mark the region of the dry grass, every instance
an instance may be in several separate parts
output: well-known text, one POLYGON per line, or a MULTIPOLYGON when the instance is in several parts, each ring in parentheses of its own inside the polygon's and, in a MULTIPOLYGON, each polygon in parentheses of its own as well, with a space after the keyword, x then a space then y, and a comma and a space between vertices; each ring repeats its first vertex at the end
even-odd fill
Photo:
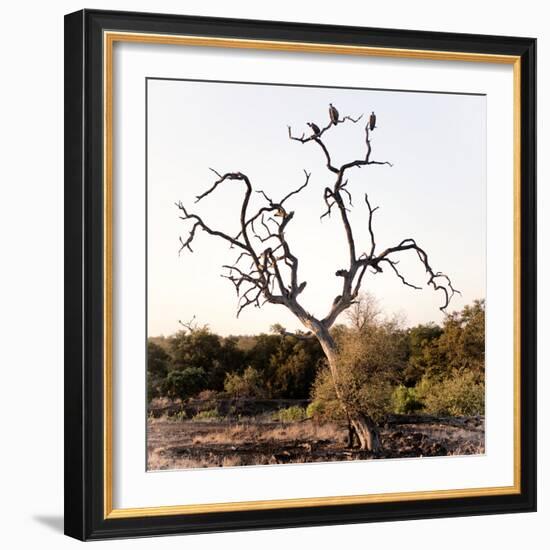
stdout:
MULTIPOLYGON (((372 458, 368 453, 346 449, 347 430, 345 426, 333 423, 319 424, 309 421, 286 423, 249 421, 245 422, 212 422, 176 421, 163 418, 151 418, 148 422, 148 470, 158 470, 209 467, 232 467, 264 464, 318 462, 372 458)), ((474 428, 459 428, 438 424, 410 424, 388 427, 381 432, 385 458, 479 454, 484 452, 484 425, 474 428)))
POLYGON ((185 469, 190 468, 203 468, 209 465, 203 460, 198 459, 182 458, 175 460, 173 456, 166 454, 166 448, 159 448, 149 451, 147 466, 148 470, 156 471, 159 470, 185 469))
POLYGON ((201 432, 201 435, 192 439, 192 444, 228 444, 235 445, 252 442, 275 442, 301 440, 308 441, 322 439, 332 440, 343 443, 345 438, 345 431, 334 424, 317 425, 308 421, 295 423, 268 425, 270 424, 240 423, 229 425, 225 428, 201 432))

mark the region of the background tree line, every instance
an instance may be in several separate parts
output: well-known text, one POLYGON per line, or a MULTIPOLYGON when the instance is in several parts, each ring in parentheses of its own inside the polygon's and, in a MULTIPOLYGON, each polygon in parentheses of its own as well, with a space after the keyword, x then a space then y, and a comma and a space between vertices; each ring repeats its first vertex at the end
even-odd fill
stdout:
MULTIPOLYGON (((341 369, 340 382, 346 394, 346 402, 358 411, 366 411, 375 418, 390 413, 425 413, 451 416, 484 414, 485 302, 479 300, 457 312, 447 315, 441 326, 432 323, 406 328, 398 318, 388 319, 384 317, 375 299, 367 293, 348 311, 348 323, 335 326, 332 332, 338 344, 341 369)), ((148 342, 148 398, 165 397, 183 400, 198 396, 206 390, 224 396, 269 399, 296 399, 311 400, 306 414, 319 420, 343 418, 343 414, 324 355, 317 340, 303 335, 286 335, 282 327, 276 326, 271 334, 221 337, 204 326, 183 330, 170 337, 150 338, 148 342)))

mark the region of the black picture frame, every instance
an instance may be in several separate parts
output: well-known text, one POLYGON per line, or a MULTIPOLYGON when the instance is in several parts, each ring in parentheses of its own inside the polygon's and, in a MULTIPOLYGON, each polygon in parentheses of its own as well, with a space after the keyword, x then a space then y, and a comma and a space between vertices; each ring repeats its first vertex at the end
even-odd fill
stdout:
POLYGON ((81 540, 306 526, 535 511, 536 507, 536 107, 536 39, 524 38, 243 20, 143 13, 83 10, 65 16, 65 534, 81 540), (516 494, 270 509, 114 518, 105 518, 104 451, 104 293, 103 88, 104 81, 103 32, 114 31, 363 46, 416 50, 517 56, 521 67, 520 188, 520 382, 519 386, 521 442, 520 491, 516 494))

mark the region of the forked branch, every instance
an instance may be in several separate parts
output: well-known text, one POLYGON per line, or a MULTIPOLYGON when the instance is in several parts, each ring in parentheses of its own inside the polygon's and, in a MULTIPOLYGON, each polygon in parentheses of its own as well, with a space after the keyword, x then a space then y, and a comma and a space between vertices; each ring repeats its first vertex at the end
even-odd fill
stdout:
POLYGON ((353 205, 347 173, 353 168, 376 165, 393 166, 389 161, 379 161, 372 158, 371 134, 377 126, 374 112, 364 127, 365 137, 364 155, 338 165, 333 160, 325 139, 327 133, 336 130, 338 125, 347 123, 356 124, 364 117, 341 116, 332 104, 329 110, 330 120, 322 129, 314 123, 308 123, 312 133, 295 136, 288 125, 289 138, 302 144, 315 143, 320 149, 326 162, 326 167, 334 176, 334 183, 323 190, 323 197, 326 209, 321 215, 321 220, 335 212, 339 215, 348 250, 348 263, 334 274, 342 279, 341 293, 333 300, 326 317, 319 319, 307 312, 299 303, 298 298, 308 283, 299 280, 299 262, 288 241, 286 230, 294 217, 294 212, 287 210, 287 201, 302 192, 309 185, 310 175, 306 170, 304 182, 276 201, 265 190, 255 190, 264 202, 258 209, 249 207, 254 188, 249 178, 241 172, 228 172, 223 174, 211 169, 217 178, 211 187, 195 198, 199 203, 227 182, 242 182, 244 189, 239 215, 239 231, 236 237, 209 225, 197 214, 189 212, 181 202, 177 203, 181 219, 191 223, 187 239, 180 238, 181 250, 191 250, 199 229, 212 236, 220 238, 237 250, 238 255, 233 265, 224 265, 224 277, 231 281, 239 297, 238 314, 248 306, 261 307, 265 302, 284 305, 297 316, 308 329, 315 331, 328 331, 340 314, 355 303, 367 272, 382 273, 384 267, 388 266, 403 284, 414 289, 421 289, 418 285, 409 282, 398 268, 398 254, 413 250, 429 276, 425 284, 442 293, 444 300, 440 309, 444 311, 457 291, 446 274, 433 270, 426 252, 411 237, 377 254, 373 217, 378 208, 372 206, 366 193, 364 197, 368 213, 367 225, 371 242, 365 252, 358 253, 349 213, 353 205))
POLYGON ((305 288, 306 282, 299 282, 298 271, 299 260, 292 252, 284 232, 294 216, 294 212, 288 211, 286 205, 287 201, 302 191, 309 184, 310 174, 304 170, 305 177, 304 182, 297 188, 289 192, 280 200, 274 200, 261 190, 257 191, 264 200, 264 204, 255 210, 250 207, 250 200, 254 189, 248 177, 240 172, 230 172, 223 174, 211 169, 218 177, 211 187, 195 198, 198 203, 213 193, 225 182, 237 181, 244 183, 244 193, 241 204, 239 218, 239 232, 235 237, 206 223, 198 214, 189 212, 181 201, 176 204, 180 211, 181 220, 192 222, 192 226, 186 239, 180 238, 181 247, 180 252, 186 248, 193 253, 192 244, 196 238, 198 229, 224 240, 232 247, 238 249, 239 254, 234 264, 221 266, 227 271, 222 276, 232 282, 239 297, 238 314, 245 308, 252 305, 258 307, 267 302, 295 306, 294 302, 296 298, 305 288), (241 266, 246 261, 247 267, 241 266))

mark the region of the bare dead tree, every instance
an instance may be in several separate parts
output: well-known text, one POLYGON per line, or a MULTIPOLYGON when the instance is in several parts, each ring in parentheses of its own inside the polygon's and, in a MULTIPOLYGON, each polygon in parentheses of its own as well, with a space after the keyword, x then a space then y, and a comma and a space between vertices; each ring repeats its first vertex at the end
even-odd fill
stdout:
POLYGON ((345 313, 345 316, 351 325, 353 329, 360 333, 369 327, 379 319, 382 314, 379 302, 373 294, 366 292, 361 292, 350 307, 345 313))
POLYGON ((456 292, 448 276, 432 268, 427 253, 413 238, 406 238, 378 253, 373 224, 374 215, 379 207, 372 207, 366 192, 364 198, 368 214, 367 223, 371 241, 365 249, 358 249, 349 217, 350 210, 353 206, 351 193, 348 188, 348 176, 353 169, 376 165, 393 166, 387 161, 377 161, 372 158, 371 129, 368 122, 365 126, 365 151, 363 157, 336 166, 324 141, 324 135, 347 122, 355 125, 362 119, 362 115, 356 118, 346 116, 336 121, 332 119, 323 129, 312 124, 312 135, 293 136, 290 125, 288 129, 289 138, 304 145, 313 144, 319 147, 326 162, 326 167, 334 176, 334 183, 322 191, 326 209, 320 219, 337 213, 346 238, 349 259, 346 265, 336 270, 335 275, 342 279, 341 290, 323 317, 314 316, 300 304, 299 298, 307 283, 299 278, 299 262, 288 241, 286 231, 294 216, 294 211, 289 210, 288 202, 309 185, 311 174, 304 170, 304 182, 280 199, 275 199, 262 190, 255 191, 263 198, 263 205, 252 209, 249 204, 254 191, 250 178, 240 172, 228 172, 223 174, 211 169, 217 178, 211 187, 196 197, 196 202, 202 201, 216 191, 219 186, 234 183, 241 183, 244 193, 239 213, 239 232, 235 235, 214 228, 180 202, 176 203, 181 219, 191 224, 187 239, 180 238, 181 250, 191 250, 198 230, 226 241, 238 256, 232 265, 223 265, 224 277, 231 281, 239 297, 237 316, 248 306, 260 307, 266 303, 279 304, 289 309, 320 343, 330 366, 337 395, 340 399, 362 448, 376 453, 381 449, 377 426, 366 412, 349 410, 339 386, 337 345, 330 331, 338 317, 356 302, 367 271, 379 275, 387 266, 404 285, 417 289, 421 287, 409 282, 399 270, 397 255, 410 251, 416 254, 427 274, 426 284, 442 294, 443 303, 440 309, 445 310, 456 292))
POLYGON ((192 334, 202 329, 207 329, 209 325, 204 325, 200 326, 198 323, 195 315, 193 315, 193 317, 188 322, 184 322, 181 320, 177 321, 183 328, 183 330, 188 332, 192 334))

